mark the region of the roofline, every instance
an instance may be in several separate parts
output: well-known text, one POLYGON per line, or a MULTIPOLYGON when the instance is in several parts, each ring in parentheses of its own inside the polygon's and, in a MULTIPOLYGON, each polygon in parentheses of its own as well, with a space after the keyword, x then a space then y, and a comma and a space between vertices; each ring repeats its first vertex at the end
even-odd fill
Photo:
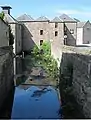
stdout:
POLYGON ((77 23, 77 21, 54 21, 46 20, 48 21, 43 20, 45 21, 33 20, 30 21, 26 20, 20 20, 22 21, 16 20, 20 23, 21 22, 25 23, 23 22, 45 22, 56 23, 54 22, 61 23, 77 23))
POLYGON ((81 27, 76 27, 79 28, 84 28, 84 26, 88 23, 90 23, 91 26, 91 24, 89 20, 87 21, 86 21, 84 25, 81 27))
POLYGON ((29 20, 31 21, 25 20, 20 20, 22 21, 16 20, 19 22, 50 22, 50 20, 45 21, 44 19, 44 21, 34 20, 29 20))
POLYGON ((84 28, 82 27, 76 27, 79 28, 84 28))
POLYGON ((25 20, 16 20, 19 22, 57 22, 70 23, 77 23, 77 21, 57 21, 45 20, 39 20, 41 21, 37 20, 29 20, 31 21, 25 20))
POLYGON ((77 21, 62 21, 65 23, 77 23, 77 21))
POLYGON ((65 23, 62 21, 50 21, 50 23, 65 23))
POLYGON ((7 24, 19 24, 21 23, 15 22, 10 22, 7 24))

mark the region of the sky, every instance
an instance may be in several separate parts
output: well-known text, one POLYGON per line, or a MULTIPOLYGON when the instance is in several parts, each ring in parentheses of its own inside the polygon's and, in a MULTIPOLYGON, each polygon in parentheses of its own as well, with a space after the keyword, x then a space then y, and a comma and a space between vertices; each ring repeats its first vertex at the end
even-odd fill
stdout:
MULTIPOLYGON (((0 6, 5 5, 10 5, 12 7, 11 14, 12 16, 16 18, 23 14, 27 14, 32 16, 32 17, 36 19, 37 18, 41 16, 45 16, 49 18, 49 19, 53 19, 55 16, 59 16, 64 13, 69 15, 70 17, 80 19, 78 20, 85 21, 90 20, 91 22, 91 0, 0 0, 0 6)), ((1 12, 1 8, 0 10, 1 12)))

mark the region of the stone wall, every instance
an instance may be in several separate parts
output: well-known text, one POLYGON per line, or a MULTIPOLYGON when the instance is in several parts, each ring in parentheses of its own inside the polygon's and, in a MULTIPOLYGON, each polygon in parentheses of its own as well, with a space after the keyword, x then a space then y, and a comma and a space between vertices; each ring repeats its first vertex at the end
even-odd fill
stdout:
POLYGON ((2 47, 4 48, 0 48, 0 109, 6 97, 8 96, 9 92, 14 85, 13 82, 14 84, 13 79, 13 56, 12 47, 2 47))
POLYGON ((69 23, 65 23, 65 25, 67 30, 66 34, 67 32, 67 40, 66 45, 75 46, 76 45, 77 33, 77 23, 75 22, 72 23, 68 22, 69 23), (72 34, 71 32, 72 30, 72 34))
POLYGON ((9 27, 1 18, 0 20, 0 47, 7 46, 9 45, 9 27))
POLYGON ((75 97, 78 104, 79 104, 80 112, 81 110, 86 118, 91 118, 91 60, 90 49, 79 48, 65 47, 62 50, 61 62, 60 66, 61 68, 60 70, 62 75, 64 79, 69 80, 65 82, 68 83, 72 82, 71 83, 73 92, 73 96, 75 97))
POLYGON ((15 23, 12 23, 10 24, 11 28, 14 38, 13 50, 14 54, 20 54, 22 51, 22 25, 17 23, 13 24, 15 23))
POLYGON ((31 22, 32 21, 28 22, 24 22, 23 25, 23 50, 25 51, 29 50, 35 45, 39 46, 40 44, 40 40, 43 40, 43 42, 46 41, 53 41, 55 45, 56 44, 60 44, 59 43, 63 45, 64 37, 64 24, 62 22, 58 23, 58 27, 56 29, 55 26, 55 22, 53 23, 54 22, 42 21, 37 21, 31 22), (40 30, 43 30, 43 35, 40 35, 40 30), (58 33, 57 37, 56 35, 55 37, 55 31, 59 32, 58 33))

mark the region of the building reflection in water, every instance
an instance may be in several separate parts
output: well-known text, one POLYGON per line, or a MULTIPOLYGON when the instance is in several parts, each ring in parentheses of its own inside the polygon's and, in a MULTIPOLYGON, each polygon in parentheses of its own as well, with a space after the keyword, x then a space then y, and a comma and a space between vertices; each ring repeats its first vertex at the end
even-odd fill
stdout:
MULTIPOLYGON (((11 115, 13 103, 15 91, 15 86, 13 83, 12 88, 9 93, 6 99, 5 98, 5 102, 4 100, 1 108, 0 111, 0 120, 1 118, 4 119, 10 119, 11 117, 11 115)), ((22 74, 23 70, 22 66, 23 64, 23 59, 21 57, 18 57, 14 58, 14 77, 20 74, 22 74)), ((22 81, 23 76, 19 78, 21 78, 22 81)))
POLYGON ((0 110, 0 119, 10 119, 11 118, 12 108, 14 99, 15 87, 13 86, 8 95, 5 101, 3 102, 2 107, 0 110))

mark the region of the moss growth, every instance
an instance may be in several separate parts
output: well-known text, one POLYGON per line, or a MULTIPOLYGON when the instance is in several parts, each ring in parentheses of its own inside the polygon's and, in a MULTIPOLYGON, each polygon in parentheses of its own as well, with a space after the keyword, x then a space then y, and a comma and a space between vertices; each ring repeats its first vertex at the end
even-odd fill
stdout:
POLYGON ((3 21, 5 14, 4 16, 4 12, 2 12, 0 13, 0 17, 3 21))

